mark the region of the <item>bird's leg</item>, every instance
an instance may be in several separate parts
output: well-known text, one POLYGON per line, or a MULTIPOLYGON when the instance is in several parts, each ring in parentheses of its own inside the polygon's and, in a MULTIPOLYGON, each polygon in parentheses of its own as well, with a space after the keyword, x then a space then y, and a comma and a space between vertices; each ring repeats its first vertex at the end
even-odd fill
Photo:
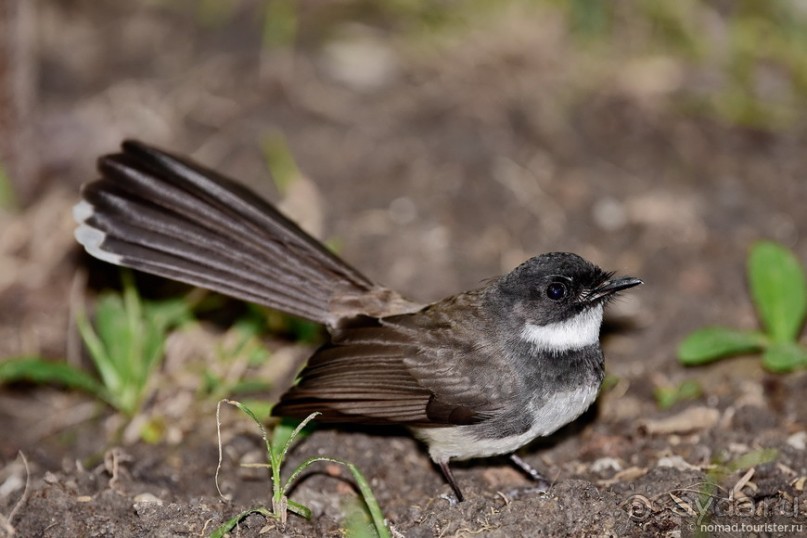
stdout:
POLYGON ((510 455, 510 460, 533 481, 538 485, 535 489, 546 491, 550 488, 550 483, 546 477, 541 473, 517 455, 514 453, 510 455))
POLYGON ((439 461, 437 463, 441 470, 444 476, 454 492, 457 498, 457 502, 463 502, 464 497, 450 469, 447 461, 439 461))

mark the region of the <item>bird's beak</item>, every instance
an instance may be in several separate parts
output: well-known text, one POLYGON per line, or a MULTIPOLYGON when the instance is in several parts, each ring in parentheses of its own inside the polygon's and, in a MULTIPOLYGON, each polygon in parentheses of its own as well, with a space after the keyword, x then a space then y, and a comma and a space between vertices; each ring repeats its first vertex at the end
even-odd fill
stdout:
POLYGON ((634 277, 623 277, 621 278, 607 280, 592 290, 587 297, 587 300, 592 303, 596 301, 621 291, 644 283, 642 280, 634 277))

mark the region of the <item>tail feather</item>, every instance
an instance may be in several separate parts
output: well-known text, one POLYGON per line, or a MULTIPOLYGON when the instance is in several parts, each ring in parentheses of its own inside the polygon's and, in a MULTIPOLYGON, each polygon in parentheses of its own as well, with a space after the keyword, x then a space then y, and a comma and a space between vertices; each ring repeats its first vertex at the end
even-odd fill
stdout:
POLYGON ((75 237, 90 254, 107 261, 193 284, 330 325, 339 320, 332 310, 334 296, 361 297, 381 289, 333 254, 268 203, 237 183, 201 166, 136 142, 124 142, 122 153, 102 157, 99 162, 102 179, 84 186, 82 200, 73 210, 79 225, 75 237))

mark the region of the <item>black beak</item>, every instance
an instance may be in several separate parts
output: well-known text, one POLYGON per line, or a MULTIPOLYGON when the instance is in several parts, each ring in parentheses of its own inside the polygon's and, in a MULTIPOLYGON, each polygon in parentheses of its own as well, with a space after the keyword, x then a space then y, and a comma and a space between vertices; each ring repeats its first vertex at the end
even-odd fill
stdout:
POLYGON ((592 303, 621 291, 644 283, 642 280, 634 277, 622 277, 624 278, 610 279, 605 281, 590 292, 587 298, 588 301, 592 303))

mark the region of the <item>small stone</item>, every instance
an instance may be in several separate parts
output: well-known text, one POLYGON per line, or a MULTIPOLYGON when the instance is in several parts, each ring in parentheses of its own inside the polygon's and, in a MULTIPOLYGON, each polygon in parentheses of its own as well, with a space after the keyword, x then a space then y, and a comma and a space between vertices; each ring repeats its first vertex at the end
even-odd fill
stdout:
POLYGON ((804 451, 807 447, 807 432, 802 431, 793 434, 789 436, 786 442, 790 446, 795 449, 800 451, 804 451))
POLYGON ((164 501, 151 493, 146 492, 136 495, 134 498, 134 504, 143 503, 155 503, 158 505, 162 505, 164 501))

